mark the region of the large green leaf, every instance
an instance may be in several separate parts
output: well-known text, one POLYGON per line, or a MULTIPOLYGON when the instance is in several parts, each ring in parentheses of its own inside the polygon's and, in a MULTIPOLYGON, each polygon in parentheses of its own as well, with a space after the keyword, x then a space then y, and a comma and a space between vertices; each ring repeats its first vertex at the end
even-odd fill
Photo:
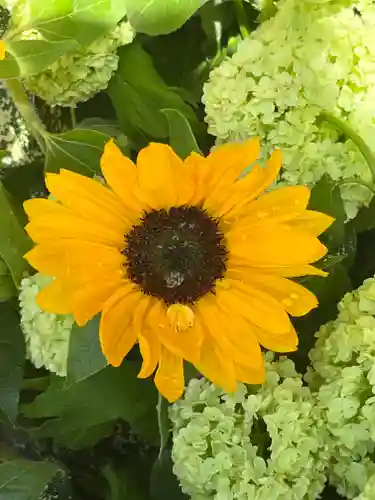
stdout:
POLYGON ((5 263, 9 269, 14 281, 15 285, 19 285, 25 272, 29 269, 27 262, 24 260, 23 256, 30 248, 32 244, 20 224, 6 192, 0 181, 0 257, 5 263))
POLYGON ((375 196, 370 202, 369 206, 361 208, 354 220, 354 224, 355 228, 358 233, 373 229, 375 228, 375 196))
POLYGON ((70 386, 86 379, 98 372, 107 366, 107 362, 105 357, 102 352, 99 339, 99 315, 89 322, 85 327, 81 328, 76 325, 73 326, 70 338, 67 374, 65 385, 66 389, 70 386))
POLYGON ((59 467, 52 463, 48 462, 35 462, 23 460, 14 460, 16 461, 7 462, 0 464, 0 500, 39 500, 41 495, 48 484, 59 471, 59 467))
POLYGON ((24 338, 20 326, 20 318, 16 311, 11 307, 10 303, 0 303, 0 316, 1 320, 0 337, 0 421, 14 425, 17 417, 18 411, 19 395, 23 377, 23 370, 25 353, 24 344, 24 338))
POLYGON ((319 306, 304 317, 292 319, 299 338, 299 347, 297 352, 291 355, 296 364, 297 368, 300 372, 304 373, 309 362, 308 353, 315 343, 314 333, 318 331, 320 327, 337 316, 337 305, 344 295, 353 288, 347 270, 340 262, 330 269, 328 277, 307 277, 300 280, 303 285, 314 293, 317 297, 319 302, 319 306))
POLYGON ((46 172, 57 172, 61 169, 66 169, 89 176, 96 174, 100 174, 100 159, 106 143, 111 137, 103 131, 78 128, 64 133, 49 136, 45 168, 46 172))
POLYGON ((152 500, 167 500, 165 499, 181 500, 188 499, 188 497, 182 493, 177 478, 173 472, 173 464, 170 450, 165 449, 160 457, 155 462, 150 479, 150 495, 152 500))
POLYGON ((11 41, 7 42, 7 58, 0 62, 0 78, 5 79, 10 78, 25 77, 39 73, 55 62, 60 56, 73 49, 76 45, 76 40, 66 40, 55 42, 49 42, 42 40, 20 40, 18 41, 11 41))
POLYGON ((14 16, 11 32, 13 36, 27 29, 37 29, 47 41, 59 41, 69 39, 73 39, 84 45, 89 44, 115 26, 125 16, 126 10, 125 0, 27 0, 24 7, 20 6, 17 10, 16 16, 14 16))
POLYGON ((123 467, 120 469, 116 469, 108 465, 103 472, 108 482, 110 490, 105 500, 123 500, 127 499, 132 500, 149 500, 147 489, 147 480, 145 482, 144 471, 138 471, 133 467, 123 467))
POLYGON ((337 250, 343 243, 345 236, 345 221, 346 217, 343 202, 341 197, 339 185, 332 180, 329 175, 325 174, 321 179, 314 187, 311 192, 311 196, 309 205, 309 209, 316 210, 327 214, 333 216, 335 220, 328 230, 321 237, 323 241, 331 251, 337 250))
POLYGON ((15 286, 11 275, 9 269, 4 262, 0 258, 0 303, 8 300, 17 294, 17 290, 15 286))
POLYGON ((175 152, 183 159, 190 155, 192 152, 201 153, 189 123, 185 116, 179 111, 175 109, 163 109, 162 111, 166 117, 168 122, 169 136, 169 143, 175 152))
POLYGON ((126 0, 127 12, 128 18, 133 27, 138 31, 151 35, 157 35, 166 34, 178 29, 203 5, 209 0, 126 0))
POLYGON ((116 111, 117 116, 125 134, 131 136, 138 132, 142 132, 153 138, 160 139, 167 139, 169 134, 168 123, 161 110, 167 108, 179 111, 188 121, 193 129, 198 123, 193 109, 175 92, 168 87, 155 69, 151 58, 138 43, 134 43, 119 50, 120 59, 119 69, 112 79, 108 88, 108 92, 116 111))
POLYGON ((152 381, 138 379, 139 363, 131 361, 126 361, 118 368, 107 367, 94 375, 66 388, 64 386, 64 380, 58 377, 53 378, 51 385, 45 392, 37 397, 34 402, 24 408, 25 415, 31 418, 52 418, 33 434, 37 437, 44 437, 51 436, 59 443, 71 448, 77 447, 76 441, 80 439, 82 433, 91 433, 90 429, 122 419, 128 422, 133 430, 152 443, 157 444, 159 440, 158 434, 156 410, 157 392, 152 381))

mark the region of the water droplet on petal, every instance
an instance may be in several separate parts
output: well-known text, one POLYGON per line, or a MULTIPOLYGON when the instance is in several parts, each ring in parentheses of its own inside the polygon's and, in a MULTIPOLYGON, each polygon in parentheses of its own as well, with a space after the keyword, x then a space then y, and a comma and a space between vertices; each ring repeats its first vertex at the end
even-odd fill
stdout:
POLYGON ((290 299, 297 300, 299 297, 300 296, 296 293, 291 293, 290 297, 292 298, 290 299))
POLYGON ((167 310, 167 318, 171 327, 174 331, 178 333, 182 332, 186 332, 193 327, 194 321, 194 314, 192 310, 188 306, 181 304, 174 304, 169 306, 167 310))
POLYGON ((282 306, 288 307, 292 306, 293 303, 292 300, 291 300, 287 298, 288 299, 284 299, 280 302, 284 305, 282 306))

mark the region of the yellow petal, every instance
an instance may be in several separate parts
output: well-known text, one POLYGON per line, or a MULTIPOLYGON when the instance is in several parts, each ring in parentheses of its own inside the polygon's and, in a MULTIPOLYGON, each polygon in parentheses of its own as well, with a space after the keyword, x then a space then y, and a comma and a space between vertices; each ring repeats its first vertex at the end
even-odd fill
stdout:
POLYGON ((265 370, 264 361, 260 368, 256 369, 238 364, 234 365, 237 380, 243 383, 248 384, 263 384, 265 381, 265 370))
POLYGON ((170 320, 167 315, 167 308, 163 303, 157 302, 150 310, 147 316, 147 327, 153 330, 158 337, 159 341, 171 352, 177 356, 185 359, 193 363, 199 358, 200 348, 203 338, 202 328, 198 319, 194 317, 193 325, 186 332, 179 332, 175 329, 171 329, 170 320))
POLYGON ((105 146, 103 154, 101 158, 101 169, 107 183, 118 197, 121 199, 127 211, 133 216, 138 217, 142 211, 146 207, 138 200, 134 194, 134 187, 137 181, 137 172, 136 165, 122 153, 112 138, 105 146))
POLYGON ((122 249, 124 245, 124 233, 111 227, 98 224, 96 220, 91 221, 85 220, 74 214, 59 203, 51 200, 34 199, 25 202, 24 207, 31 220, 25 228, 30 237, 37 243, 48 242, 59 239, 71 239, 87 241, 106 244, 115 246, 122 249))
POLYGON ((4 60, 6 56, 6 45, 4 41, 2 40, 0 40, 0 60, 4 60))
POLYGON ((261 367, 263 363, 262 355, 259 344, 252 331, 251 325, 240 316, 231 316, 218 307, 216 297, 206 296, 199 301, 197 305, 197 311, 202 319, 205 328, 217 342, 220 346, 221 350, 231 359, 235 362, 257 369, 261 367))
POLYGON ((145 202, 155 209, 166 208, 173 206, 177 203, 178 195, 178 177, 181 173, 182 169, 182 161, 174 152, 170 146, 164 144, 152 143, 140 151, 137 158, 137 165, 139 188, 139 196, 145 202))
POLYGON ((335 219, 332 217, 326 214, 310 210, 306 210, 301 214, 294 219, 287 222, 287 224, 292 227, 298 229, 305 231, 315 236, 318 236, 328 229, 335 219))
POLYGON ((237 281, 226 279, 225 283, 219 282, 217 285, 217 299, 219 304, 232 318, 239 314, 251 323, 271 333, 278 334, 286 333, 290 330, 291 326, 289 317, 279 302, 269 295, 255 288, 237 281))
POLYGON ((206 158, 209 168, 207 173, 209 177, 206 178, 207 196, 203 207, 214 212, 217 206, 221 205, 223 198, 228 194, 228 189, 232 189, 232 184, 236 182, 243 171, 257 160, 260 152, 260 146, 259 139, 254 139, 239 143, 232 143, 219 146, 206 158))
POLYGON ((264 168, 262 168, 258 165, 254 166, 249 174, 243 178, 238 180, 232 187, 225 200, 215 207, 215 214, 218 216, 224 216, 231 219, 235 218, 242 214, 243 207, 251 202, 263 193, 272 183, 277 177, 282 165, 282 156, 280 151, 276 150, 271 155, 264 168))
POLYGON ((125 281, 117 280, 105 281, 101 280, 99 275, 99 279, 95 280, 89 280, 85 283, 79 283, 78 279, 77 282, 72 284, 72 295, 73 311, 76 323, 80 326, 83 326, 98 313, 103 310, 104 306, 110 297, 114 295, 119 289, 124 286, 125 281))
POLYGON ((245 273, 241 270, 228 270, 228 277, 233 278, 240 282, 244 282, 257 289, 268 294, 278 301, 282 307, 284 307, 287 312, 293 316, 303 316, 319 305, 314 294, 299 284, 285 278, 271 275, 255 273, 251 271, 245 273))
POLYGON ((71 291, 68 285, 64 280, 56 279, 38 293, 36 301, 40 308, 45 311, 56 314, 69 314, 73 312, 73 309, 71 301, 71 291))
POLYGON ((244 230, 256 224, 262 224, 265 219, 269 222, 281 222, 288 221, 306 212, 306 208, 310 197, 310 190, 304 186, 291 186, 289 187, 279 188, 265 194, 245 207, 244 208, 244 215, 235 226, 244 230))
POLYGON ((266 332, 261 329, 255 329, 254 332, 260 344, 265 348, 271 351, 276 352, 285 353, 289 352, 293 352, 297 350, 299 341, 298 337, 294 328, 292 327, 288 333, 284 335, 273 335, 266 332))
POLYGON ((327 253, 327 248, 315 237, 309 233, 299 230, 295 230, 285 224, 279 224, 264 222, 261 226, 257 225, 250 231, 244 232, 234 227, 226 236, 228 240, 229 250, 233 256, 244 259, 250 266, 261 267, 277 267, 305 265, 321 259, 327 253))
POLYGON ((184 160, 183 165, 183 170, 187 172, 186 175, 193 181, 194 187, 194 194, 190 201, 190 205, 198 205, 202 203, 206 196, 208 190, 207 183, 207 173, 210 169, 210 165, 209 165, 204 157, 194 152, 193 152, 184 160))
POLYGON ((133 291, 133 286, 127 285, 118 290, 105 304, 101 318, 100 329, 100 339, 103 353, 107 359, 108 363, 114 366, 119 366, 125 357, 132 348, 136 342, 138 333, 133 326, 132 315, 134 308, 141 298, 141 294, 133 291))
POLYGON ((145 334, 140 334, 138 337, 139 346, 140 350, 143 360, 141 369, 138 375, 139 378, 147 378, 153 374, 156 369, 159 362, 160 357, 161 353, 161 345, 157 337, 152 332, 145 332, 145 334))
POLYGON ((194 325, 194 314, 190 307, 183 304, 174 304, 169 306, 167 310, 167 316, 171 329, 177 333, 182 334, 187 333, 194 325))
POLYGON ((184 383, 183 360, 170 352, 169 350, 162 346, 159 364, 154 381, 159 392, 171 403, 177 400, 183 394, 184 388, 184 383))
POLYGON ((206 334, 202 346, 199 362, 195 363, 196 368, 208 379, 217 386, 223 389, 227 392, 235 392, 237 386, 234 365, 231 359, 229 359, 225 352, 221 351, 216 341, 208 334, 206 334))
POLYGON ((78 240, 64 240, 60 239, 46 242, 37 245, 25 255, 26 260, 36 269, 43 274, 59 277, 69 277, 78 274, 90 275, 94 276, 99 274, 113 277, 116 276, 120 278, 124 275, 124 258, 117 248, 90 242, 78 240))
MULTIPOLYGON (((327 277, 328 273, 322 270, 310 265, 304 265, 306 266, 300 265, 302 266, 274 267, 262 267, 262 272, 280 276, 289 278, 298 277, 309 276, 307 275, 316 276, 327 277)), ((254 268, 254 270, 259 271, 259 269, 254 268)))
POLYGON ((126 215, 126 210, 118 197, 106 187, 94 180, 73 172, 62 169, 59 174, 46 174, 46 185, 49 191, 65 206, 83 219, 90 222, 93 221, 105 227, 108 226, 117 231, 124 233, 130 226, 130 222, 126 215))

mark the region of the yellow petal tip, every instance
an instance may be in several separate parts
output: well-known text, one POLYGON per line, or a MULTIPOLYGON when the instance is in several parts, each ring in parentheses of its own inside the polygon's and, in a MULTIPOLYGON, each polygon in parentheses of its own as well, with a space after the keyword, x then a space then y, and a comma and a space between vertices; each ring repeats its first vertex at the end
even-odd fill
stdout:
POLYGON ((6 56, 6 45, 4 41, 2 40, 0 40, 0 60, 4 60, 6 56))

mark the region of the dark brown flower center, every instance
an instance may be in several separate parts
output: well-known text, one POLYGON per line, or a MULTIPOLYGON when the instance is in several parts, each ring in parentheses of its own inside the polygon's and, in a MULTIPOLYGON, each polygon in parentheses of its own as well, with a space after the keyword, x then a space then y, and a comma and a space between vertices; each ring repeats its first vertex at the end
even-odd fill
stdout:
POLYGON ((206 211, 197 207, 182 206, 169 209, 155 210, 145 213, 140 223, 134 226, 125 237, 125 247, 123 252, 127 259, 127 267, 128 277, 142 289, 144 293, 157 297, 169 305, 175 303, 191 304, 209 292, 214 292, 216 281, 222 279, 226 270, 227 256, 227 250, 224 238, 219 226, 219 221, 208 215, 206 211))

